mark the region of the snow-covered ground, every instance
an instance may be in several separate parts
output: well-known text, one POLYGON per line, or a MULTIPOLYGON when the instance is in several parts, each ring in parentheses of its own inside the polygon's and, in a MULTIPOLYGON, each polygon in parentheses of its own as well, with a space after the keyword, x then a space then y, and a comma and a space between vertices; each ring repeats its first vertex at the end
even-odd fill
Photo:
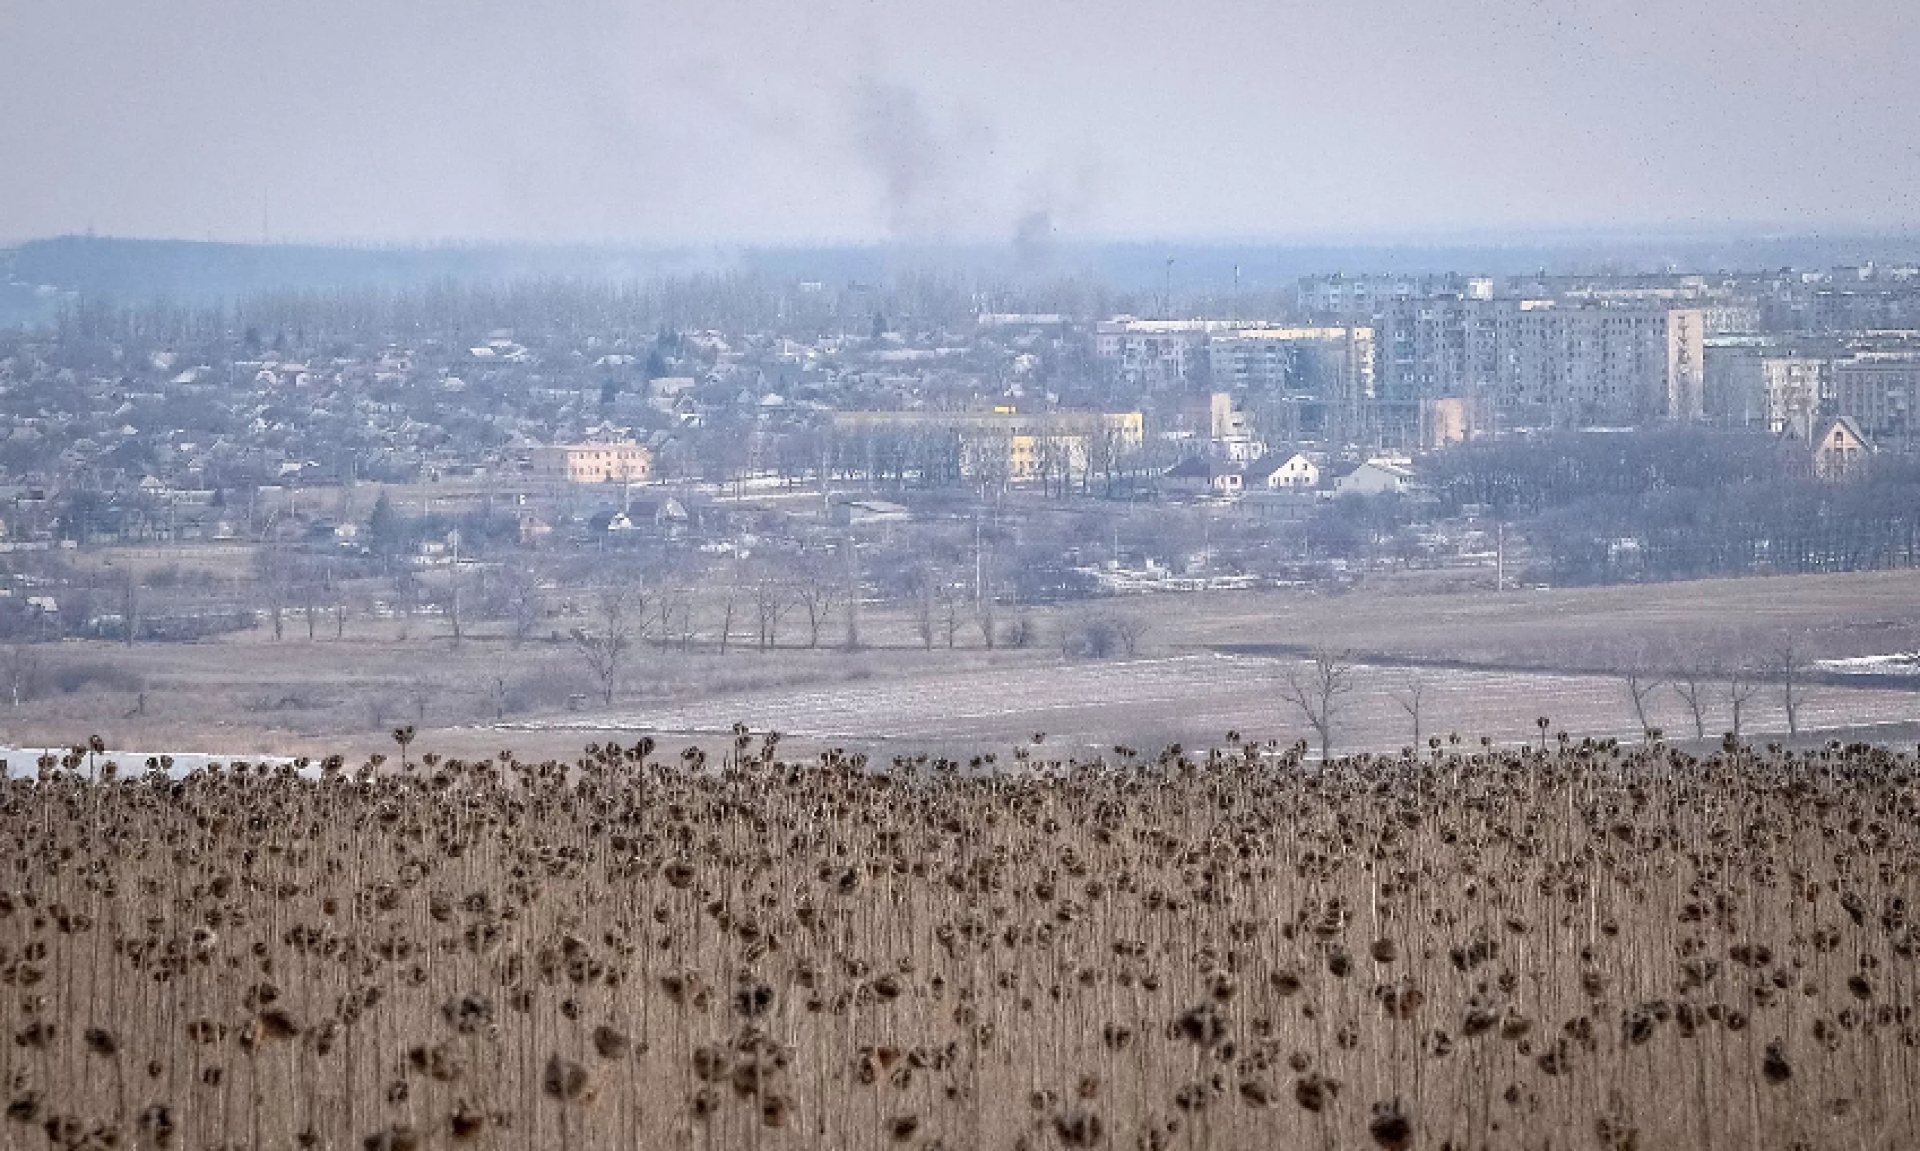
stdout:
POLYGON ((1815 667, 1822 671, 1844 675, 1920 676, 1920 651, 1869 656, 1815 661, 1815 667))

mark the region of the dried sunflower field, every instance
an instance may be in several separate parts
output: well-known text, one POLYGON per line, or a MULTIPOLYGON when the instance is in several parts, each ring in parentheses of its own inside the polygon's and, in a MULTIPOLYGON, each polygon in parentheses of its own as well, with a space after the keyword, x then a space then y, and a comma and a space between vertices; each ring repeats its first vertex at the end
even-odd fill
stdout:
POLYGON ((1920 1129, 1915 923, 1920 851, 1914 759, 1861 745, 1804 753, 1731 747, 1705 760, 1670 749, 1565 740, 1520 750, 1441 742, 1424 753, 1313 765, 1270 745, 1062 763, 1030 744, 1005 763, 783 761, 776 741, 739 736, 725 762, 600 745, 574 764, 412 759, 404 763, 117 773, 81 754, 0 785, 0 1146, 11 1148, 821 1148, 1872 1147, 1898 1145, 1920 1129))

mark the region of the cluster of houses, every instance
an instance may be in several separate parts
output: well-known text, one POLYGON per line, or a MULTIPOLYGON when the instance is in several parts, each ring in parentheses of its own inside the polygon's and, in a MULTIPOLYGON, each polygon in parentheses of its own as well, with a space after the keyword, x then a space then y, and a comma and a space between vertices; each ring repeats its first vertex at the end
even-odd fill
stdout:
MULTIPOLYGON (((1380 299, 1347 300, 1354 285, 1341 280, 1339 300, 1302 297, 1302 312, 1351 310, 1300 328, 1245 321, 1090 321, 1054 313, 973 313, 898 325, 881 323, 885 295, 866 291, 839 310, 840 331, 767 319, 771 330, 591 331, 552 320, 499 329, 450 321, 375 334, 359 324, 332 331, 323 312, 162 335, 131 321, 118 334, 77 336, 58 328, 0 334, 0 483, 52 494, 0 509, 0 529, 14 537, 226 538, 259 530, 268 509, 316 486, 493 478, 624 484, 816 473, 834 437, 875 468, 940 436, 961 444, 942 482, 1029 484, 1064 492, 1285 493, 1394 493, 1410 483, 1409 465, 1367 420, 1397 372, 1391 345, 1366 334, 1380 299), (1257 398, 1258 419, 1239 409, 1257 398)), ((1706 373, 1709 398, 1753 390, 1794 401, 1786 427, 1815 453, 1815 472, 1828 478, 1851 471, 1917 404, 1908 356, 1888 342, 1750 347, 1710 330, 1705 363, 1741 369, 1706 373)), ((1511 432, 1480 399, 1422 396, 1413 411, 1424 447, 1511 432)), ((1422 292, 1479 306, 1476 285, 1396 285, 1393 299, 1422 292)), ((1664 308, 1671 293, 1713 294, 1684 284, 1632 288, 1664 308)), ((821 302, 805 291, 782 304, 793 317, 821 302)), ((893 464, 925 483, 937 468, 893 464)), ((1708 328, 1754 320, 1750 308, 1708 328)), ((1568 297, 1592 285, 1544 285, 1568 297)))
POLYGON ((1244 464, 1203 456, 1192 456, 1168 471, 1163 478, 1164 488, 1176 493, 1233 497, 1254 492, 1329 498, 1345 495, 1390 495, 1405 492, 1414 481, 1410 460, 1377 458, 1354 461, 1331 461, 1323 453, 1268 454, 1244 464))

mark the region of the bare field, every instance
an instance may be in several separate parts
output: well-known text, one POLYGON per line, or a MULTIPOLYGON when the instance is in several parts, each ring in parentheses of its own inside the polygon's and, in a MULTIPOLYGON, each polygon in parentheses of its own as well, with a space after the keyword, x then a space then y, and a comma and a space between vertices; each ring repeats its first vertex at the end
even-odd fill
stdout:
POLYGON ((1321 646, 1366 654, 1560 670, 1612 670, 1638 659, 1658 667, 1760 656, 1790 632, 1820 659, 1920 648, 1920 571, 1898 571, 1698 581, 1634 586, 1450 593, 1401 589, 1391 582, 1342 595, 1285 592, 1201 595, 1154 600, 1158 632, 1168 642, 1196 646, 1263 645, 1321 646))
MULTIPOLYGON (((1150 748, 1173 743, 1216 747, 1230 731, 1286 743, 1308 734, 1300 715, 1278 695, 1284 672, 1299 662, 1283 658, 1195 655, 1130 661, 986 669, 907 680, 728 696, 649 709, 630 709, 507 725, 512 731, 699 735, 724 733, 737 721, 818 744, 999 748, 1043 732, 1049 744, 1083 752, 1122 743, 1150 748)), ((1336 751, 1392 751, 1413 742, 1411 717, 1399 701, 1415 675, 1422 685, 1423 736, 1489 733, 1510 742, 1535 736, 1537 716, 1576 736, 1638 738, 1638 724, 1622 681, 1613 676, 1361 666, 1340 713, 1335 739, 1336 751)), ((1822 688, 1811 691, 1800 718, 1807 730, 1850 729, 1920 719, 1920 694, 1886 689, 1822 688)), ((1743 730, 1749 737, 1787 732, 1779 691, 1764 689, 1744 707, 1743 730)), ((1675 737, 1693 736, 1691 715, 1670 691, 1649 704, 1649 719, 1675 737)), ((1730 704, 1716 697, 1706 715, 1709 736, 1731 727, 1730 704)))
MULTIPOLYGON (((743 722, 835 745, 944 746, 1010 742, 1040 731, 1081 746, 1160 742, 1213 743, 1230 730, 1290 740, 1305 728, 1275 692, 1286 660, 1312 646, 1351 651, 1365 664, 1335 742, 1343 748, 1394 748, 1411 740, 1412 723, 1395 699, 1413 672, 1388 665, 1404 660, 1447 662, 1424 670, 1423 733, 1530 739, 1538 715, 1578 735, 1630 734, 1638 727, 1616 669, 1638 662, 1660 669, 1762 659, 1790 632, 1810 660, 1920 648, 1920 572, 1889 572, 1590 589, 1434 592, 1388 581, 1340 595, 1285 591, 1133 596, 1031 613, 1040 639, 1026 650, 984 650, 973 627, 961 629, 958 648, 925 650, 902 612, 863 612, 861 652, 783 646, 767 653, 737 642, 722 656, 709 634, 687 651, 646 646, 635 655, 614 706, 603 708, 571 645, 554 633, 515 648, 488 624, 454 646, 441 619, 355 620, 344 639, 309 639, 297 618, 277 644, 264 629, 195 645, 66 643, 34 649, 46 666, 123 670, 132 682, 92 683, 0 710, 0 736, 14 745, 61 744, 97 731, 118 744, 259 755, 387 748, 393 726, 418 725, 423 745, 476 755, 511 746, 523 754, 568 755, 589 737, 642 731, 693 738, 743 722), (1136 660, 1063 661, 1055 637, 1090 612, 1132 612, 1149 620, 1136 660)), ((1818 686, 1807 703, 1806 727, 1848 731, 1920 719, 1920 693, 1818 686)), ((1752 735, 1785 730, 1777 689, 1762 686, 1742 725, 1752 735)), ((1663 688, 1654 695, 1649 718, 1677 736, 1693 734, 1678 698, 1663 688)), ((1709 736, 1731 724, 1724 697, 1708 711, 1709 736)))

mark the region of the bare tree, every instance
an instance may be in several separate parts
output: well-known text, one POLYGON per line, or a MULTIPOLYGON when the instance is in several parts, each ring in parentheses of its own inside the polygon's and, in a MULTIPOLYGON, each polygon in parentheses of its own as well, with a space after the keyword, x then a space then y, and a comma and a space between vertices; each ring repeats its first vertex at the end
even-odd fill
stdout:
POLYGON ((141 585, 136 573, 130 570, 126 574, 122 590, 123 594, 122 613, 124 628, 124 645, 131 647, 135 642, 140 625, 142 604, 141 585))
POLYGON ((537 576, 533 568, 526 564, 515 564, 506 568, 498 582, 498 592, 503 613, 508 623, 513 646, 522 645, 533 633, 544 613, 537 576))
POLYGON ((930 573, 922 572, 917 579, 913 594, 914 622, 916 632, 926 650, 932 650, 936 633, 936 613, 937 591, 936 582, 930 573))
POLYGON ((736 612, 739 589, 736 584, 729 584, 723 593, 722 608, 722 617, 719 635, 719 653, 725 656, 730 641, 732 626, 736 612))
POLYGON ((40 654, 31 647, 14 643, 0 652, 0 682, 4 682, 10 706, 16 708, 35 697, 39 686, 40 670, 40 654))
POLYGON ((1063 622, 1058 636, 1063 658, 1109 659, 1114 655, 1120 644, 1119 636, 1112 617, 1106 613, 1092 610, 1081 610, 1063 622))
POLYGON ((1666 685, 1665 681, 1637 664, 1628 668, 1622 675, 1640 731, 1645 737, 1655 729, 1649 721, 1647 711, 1649 701, 1657 690, 1666 685))
POLYGON ((691 649, 697 630, 694 624, 694 593, 688 588, 669 588, 656 597, 657 617, 659 622, 658 641, 661 645, 676 644, 683 652, 691 649))
POLYGON ((1355 689, 1356 666, 1350 654, 1319 649, 1313 653, 1304 665, 1290 665, 1283 674, 1280 696, 1299 711, 1318 738, 1322 764, 1329 761, 1334 732, 1347 698, 1355 689))
POLYGON ((840 548, 843 562, 844 604, 842 611, 844 627, 843 636, 843 648, 848 651, 858 651, 862 645, 860 630, 860 615, 863 603, 864 583, 856 544, 851 537, 841 539, 840 548))
POLYGON ((962 624, 962 606, 964 598, 961 592, 950 584, 942 584, 939 593, 940 621, 941 631, 946 647, 951 650, 957 646, 957 636, 962 624))
POLYGON ((1780 682, 1786 719, 1790 736, 1798 736, 1800 729, 1800 711, 1807 694, 1807 661, 1804 649, 1793 634, 1787 634, 1774 649, 1771 669, 1780 682))
POLYGON ((394 574, 391 580, 394 596, 394 606, 401 616, 400 640, 404 641, 409 638, 413 614, 418 606, 419 583, 411 567, 401 566, 394 574))
POLYGON ((452 646, 458 649, 463 639, 462 596, 463 589, 462 580, 457 560, 448 572, 448 588, 445 606, 448 619, 450 625, 452 646))
POLYGON ((1724 690, 1731 709, 1731 733, 1735 742, 1739 743, 1743 736, 1743 717, 1746 706, 1758 692, 1760 685, 1750 671, 1743 667, 1735 666, 1727 674, 1724 690))
POLYGON ((285 619, 293 593, 292 573, 285 557, 276 550, 258 552, 257 563, 257 582, 275 642, 284 639, 285 619))
POLYGON ((844 591, 842 584, 836 576, 816 571, 808 573, 796 589, 796 595, 806 614, 809 632, 809 648, 817 648, 824 628, 835 611, 839 609, 844 591))
POLYGON ((766 576, 757 581, 751 593, 757 629, 758 648, 764 652, 777 645, 778 627, 793 605, 786 585, 770 576, 766 576))
POLYGON ((1112 613, 1110 618, 1113 632, 1125 656, 1131 658, 1136 655, 1140 641, 1151 628, 1152 622, 1147 613, 1123 608, 1112 613))
POLYGON ((1017 649, 1025 649, 1037 642, 1038 630, 1031 616, 1021 612, 1011 621, 1006 630, 1006 641, 1008 645, 1017 649))
POLYGON ((439 684, 426 678, 415 678, 408 684, 407 699, 413 713, 415 725, 419 727, 426 727, 426 717, 429 707, 442 690, 439 684))
POLYGON ((1693 722, 1696 739, 1705 739, 1705 716, 1710 694, 1710 682, 1708 673, 1698 668, 1687 668, 1676 673, 1671 687, 1687 707, 1693 722))
POLYGON ((1062 660, 1070 660, 1081 650, 1081 634, 1085 622, 1077 613, 1071 616, 1060 617, 1056 636, 1062 660))
POLYGON ((635 629, 630 610, 629 598, 624 589, 616 588, 605 589, 596 599, 592 629, 574 627, 570 636, 588 671, 598 685, 604 705, 611 706, 635 640, 635 629))
POLYGON ((997 625, 995 604, 993 594, 989 590, 982 594, 976 606, 975 616, 984 647, 991 652, 997 645, 997 625))
POLYGON ((1423 733, 1423 712, 1426 684, 1423 678, 1417 673, 1410 673, 1392 693, 1394 700, 1409 717, 1412 729, 1412 746, 1417 752, 1420 747, 1423 733))

